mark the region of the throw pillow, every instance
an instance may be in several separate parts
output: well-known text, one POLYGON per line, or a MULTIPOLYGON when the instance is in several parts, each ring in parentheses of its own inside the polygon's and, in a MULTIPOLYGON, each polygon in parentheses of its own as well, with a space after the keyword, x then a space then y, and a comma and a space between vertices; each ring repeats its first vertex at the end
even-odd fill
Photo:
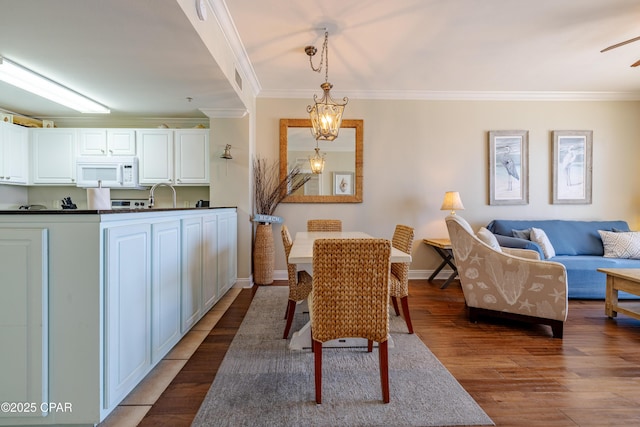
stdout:
POLYGON ((633 259, 640 259, 640 232, 614 232, 598 230, 603 242, 604 250, 604 257, 612 258, 633 259))
POLYGON ((481 227, 477 233, 477 237, 482 241, 494 249, 501 252, 502 251, 498 242, 494 234, 490 231, 484 227, 481 227))
POLYGON ((538 228, 532 227, 530 236, 532 241, 538 243, 542 249, 543 252, 546 259, 551 258, 555 256, 555 250, 553 246, 549 240, 544 230, 538 228))
POLYGON ((531 240, 530 236, 531 232, 531 228, 527 228, 529 229, 518 230, 512 229, 512 233, 513 237, 519 238, 527 240, 531 240))

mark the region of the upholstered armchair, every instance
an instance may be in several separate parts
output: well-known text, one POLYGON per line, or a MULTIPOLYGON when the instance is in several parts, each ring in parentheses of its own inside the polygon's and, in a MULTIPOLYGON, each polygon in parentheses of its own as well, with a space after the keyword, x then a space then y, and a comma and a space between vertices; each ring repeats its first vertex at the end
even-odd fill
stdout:
POLYGON ((568 308, 566 269, 561 263, 525 258, 521 256, 533 251, 519 250, 517 256, 502 251, 499 246, 492 247, 476 236, 468 223, 458 216, 451 215, 446 218, 452 249, 469 315, 471 321, 476 321, 479 315, 488 315, 542 324, 551 325, 554 338, 562 338, 564 321, 566 321, 568 308))

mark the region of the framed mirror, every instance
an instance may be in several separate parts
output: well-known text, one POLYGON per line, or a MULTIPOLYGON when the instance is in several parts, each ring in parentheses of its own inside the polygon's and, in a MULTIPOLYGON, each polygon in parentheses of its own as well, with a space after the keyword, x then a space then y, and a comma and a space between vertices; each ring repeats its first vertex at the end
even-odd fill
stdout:
POLYGON ((322 174, 312 174, 309 162, 309 157, 315 154, 316 142, 311 133, 311 119, 280 119, 280 179, 284 178, 290 169, 298 165, 302 173, 308 174, 312 177, 303 187, 283 200, 283 203, 362 203, 363 173, 363 120, 343 120, 338 138, 333 141, 318 141, 318 146, 321 154, 325 154, 325 166, 322 174))

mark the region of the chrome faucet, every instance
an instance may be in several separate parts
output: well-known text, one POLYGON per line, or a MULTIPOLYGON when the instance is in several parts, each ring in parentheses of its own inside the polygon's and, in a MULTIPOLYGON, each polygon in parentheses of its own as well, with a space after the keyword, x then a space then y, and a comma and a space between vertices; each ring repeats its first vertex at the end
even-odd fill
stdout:
POLYGON ((156 188, 159 186, 165 186, 170 187, 173 193, 173 208, 176 208, 176 191, 172 184, 162 182, 154 184, 151 188, 149 195, 148 208, 153 208, 155 203, 154 193, 156 188))

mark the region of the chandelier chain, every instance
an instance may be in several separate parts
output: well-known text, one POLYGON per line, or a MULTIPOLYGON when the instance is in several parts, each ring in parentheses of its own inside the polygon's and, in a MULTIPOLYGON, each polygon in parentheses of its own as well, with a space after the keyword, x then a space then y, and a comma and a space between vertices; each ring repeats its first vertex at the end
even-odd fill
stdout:
POLYGON ((328 67, 329 69, 328 60, 328 32, 325 31, 325 36, 321 52, 321 58, 320 63, 318 67, 314 67, 312 59, 312 55, 309 55, 309 59, 312 70, 319 73, 322 69, 325 63, 325 82, 328 82, 328 67))

